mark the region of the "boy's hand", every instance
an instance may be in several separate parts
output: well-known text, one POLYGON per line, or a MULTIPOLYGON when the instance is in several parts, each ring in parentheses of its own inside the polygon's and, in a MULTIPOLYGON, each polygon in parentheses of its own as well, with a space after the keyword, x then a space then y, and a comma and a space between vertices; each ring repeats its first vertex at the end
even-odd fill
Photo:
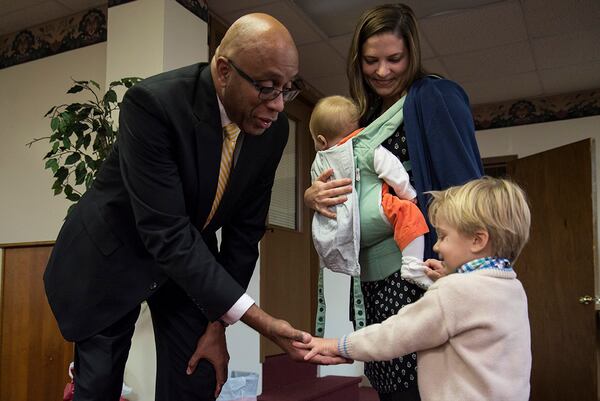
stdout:
POLYGON ((337 339, 326 339, 313 337, 309 343, 305 343, 296 341, 292 343, 294 347, 304 350, 310 350, 304 357, 304 361, 308 361, 316 357, 319 359, 328 359, 322 357, 333 357, 335 361, 343 360, 347 363, 351 363, 352 361, 341 356, 337 348, 337 339))
POLYGON ((440 278, 448 274, 443 262, 435 259, 427 259, 424 263, 429 269, 426 270, 425 273, 431 280, 436 281, 440 278))

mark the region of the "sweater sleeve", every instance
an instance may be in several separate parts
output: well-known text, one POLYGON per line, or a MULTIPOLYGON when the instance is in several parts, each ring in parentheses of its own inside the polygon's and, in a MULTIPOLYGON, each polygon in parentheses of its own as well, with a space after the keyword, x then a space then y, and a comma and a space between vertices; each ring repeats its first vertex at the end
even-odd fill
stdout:
POLYGON ((448 341, 449 337, 448 327, 437 287, 431 287, 420 300, 403 308, 395 315, 378 324, 371 325, 342 338, 339 347, 343 354, 354 360, 365 361, 385 361, 414 352, 439 346, 448 341))

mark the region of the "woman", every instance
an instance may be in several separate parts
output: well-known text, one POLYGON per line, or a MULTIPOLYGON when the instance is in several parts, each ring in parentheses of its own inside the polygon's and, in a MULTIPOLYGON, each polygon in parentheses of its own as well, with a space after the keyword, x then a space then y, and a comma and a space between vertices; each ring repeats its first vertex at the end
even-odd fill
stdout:
MULTIPOLYGON (((396 155, 408 168, 412 184, 418 192, 418 204, 425 217, 427 201, 423 192, 431 190, 440 190, 481 176, 483 170, 474 134, 474 126, 467 95, 459 85, 451 81, 427 75, 421 63, 420 42, 416 19, 412 10, 404 4, 378 6, 366 11, 361 17, 356 27, 348 58, 347 72, 350 84, 350 94, 360 107, 361 125, 367 125, 405 95, 403 124, 382 145, 396 155)), ((362 282, 367 324, 379 323, 395 313, 402 307, 420 298, 424 290, 400 278, 401 259, 391 274, 380 280, 362 282)), ((419 400, 416 376, 416 353, 390 361, 365 364, 365 374, 379 394, 380 400, 419 400)), ((305 191, 305 204, 326 216, 336 216, 328 207, 344 202, 351 189, 347 179, 329 180, 332 174, 331 170, 325 172, 305 191)), ((430 233, 426 235, 424 252, 426 258, 434 256, 432 248, 437 238, 430 225, 430 233)))

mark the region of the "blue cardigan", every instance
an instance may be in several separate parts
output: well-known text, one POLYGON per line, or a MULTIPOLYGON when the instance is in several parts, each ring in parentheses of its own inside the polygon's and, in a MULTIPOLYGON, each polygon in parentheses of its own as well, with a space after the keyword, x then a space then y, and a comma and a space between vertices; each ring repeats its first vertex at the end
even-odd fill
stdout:
POLYGON ((474 124, 467 95, 463 89, 453 81, 431 77, 426 77, 412 83, 404 107, 404 123, 414 182, 418 195, 418 204, 430 228, 430 232, 425 238, 425 258, 437 257, 432 248, 437 240, 437 236, 429 221, 427 211, 428 197, 423 192, 433 190, 442 190, 454 185, 459 185, 483 175, 483 168, 474 132, 474 124))

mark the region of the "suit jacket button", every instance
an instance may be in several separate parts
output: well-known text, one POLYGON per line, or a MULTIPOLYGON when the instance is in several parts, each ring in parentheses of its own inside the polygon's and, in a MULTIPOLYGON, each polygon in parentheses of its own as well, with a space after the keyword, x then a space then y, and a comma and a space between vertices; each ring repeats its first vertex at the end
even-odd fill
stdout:
POLYGON ((155 290, 158 286, 159 285, 155 282, 153 282, 150 286, 149 288, 152 290, 155 290))

